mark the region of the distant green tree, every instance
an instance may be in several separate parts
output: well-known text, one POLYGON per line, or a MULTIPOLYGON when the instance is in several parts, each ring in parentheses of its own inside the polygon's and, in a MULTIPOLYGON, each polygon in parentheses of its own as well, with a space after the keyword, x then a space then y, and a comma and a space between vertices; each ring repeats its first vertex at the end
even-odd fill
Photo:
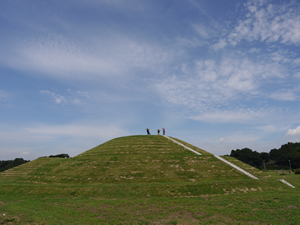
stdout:
POLYGON ((252 166, 258 167, 262 165, 262 158, 261 154, 248 148, 244 148, 242 149, 232 150, 230 156, 234 157, 252 166))
POLYGON ((270 151, 269 155, 270 153, 270 158, 271 160, 275 160, 280 157, 280 150, 276 149, 274 149, 270 150, 270 151))
POLYGON ((270 157, 269 153, 265 152, 261 152, 263 153, 260 153, 261 157, 261 159, 267 163, 268 161, 269 163, 270 157))
POLYGON ((51 155, 48 157, 61 158, 67 158, 71 157, 67 154, 63 154, 65 153, 56 155, 51 155))
POLYGON ((230 156, 234 157, 252 166, 261 167, 264 160, 268 165, 270 167, 276 168, 280 167, 289 168, 289 163, 291 163, 292 170, 293 169, 300 168, 300 143, 296 143, 288 142, 288 143, 283 145, 278 149, 272 149, 269 153, 265 152, 259 153, 248 148, 232 150, 230 156))
POLYGON ((284 166, 289 166, 289 161, 290 161, 292 168, 299 168, 300 166, 300 143, 296 143, 288 142, 288 143, 283 145, 278 149, 272 149, 270 152, 270 159, 274 160, 276 162, 273 164, 277 165, 284 166))
POLYGON ((9 169, 20 165, 26 163, 30 161, 31 160, 25 160, 22 158, 15 158, 15 160, 6 160, 0 161, 0 172, 4 171, 9 169))

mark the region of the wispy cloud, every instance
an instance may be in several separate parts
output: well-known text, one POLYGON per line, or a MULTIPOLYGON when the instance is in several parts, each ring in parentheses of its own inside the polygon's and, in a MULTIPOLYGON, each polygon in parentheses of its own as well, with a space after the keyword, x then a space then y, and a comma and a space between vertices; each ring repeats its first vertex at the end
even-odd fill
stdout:
POLYGON ((228 56, 230 57, 225 57, 219 62, 213 59, 207 60, 200 60, 190 65, 183 64, 182 73, 187 75, 182 75, 174 76, 162 82, 160 81, 156 84, 157 90, 166 101, 172 104, 179 105, 185 105, 195 109, 197 111, 204 111, 212 106, 222 105, 225 106, 231 102, 243 98, 246 94, 250 100, 252 96, 262 96, 265 98, 269 98, 268 93, 264 94, 263 83, 270 78, 277 79, 281 79, 285 77, 285 74, 280 71, 285 71, 280 65, 265 61, 259 62, 254 62, 246 58, 236 58, 228 56))
POLYGON ((296 65, 300 65, 300 58, 297 58, 293 60, 293 64, 296 65))
POLYGON ((76 125, 71 124, 67 124, 65 125, 40 125, 33 127, 29 127, 25 128, 25 130, 32 134, 35 134, 41 136, 51 136, 54 138, 59 138, 62 136, 66 136, 74 138, 82 137, 81 138, 87 137, 92 138, 98 137, 102 139, 108 139, 113 138, 119 136, 124 136, 129 134, 125 131, 117 127, 112 125, 110 126, 98 126, 86 125, 74 124, 76 125))
POLYGON ((0 101, 2 101, 3 102, 8 100, 10 95, 5 91, 4 90, 0 90, 0 101))
POLYGON ((4 150, 9 144, 14 151, 20 146, 19 156, 23 152, 31 152, 35 149, 71 149, 77 149, 107 140, 116 136, 130 134, 122 127, 130 127, 134 133, 142 127, 163 123, 172 131, 192 134, 185 137, 197 139, 211 127, 211 133, 205 137, 211 140, 210 146, 217 142, 216 148, 223 149, 255 142, 262 144, 262 137, 269 137, 274 134, 287 138, 286 131, 299 121, 299 97, 300 59, 299 55, 300 35, 300 4, 296 1, 249 0, 226 2, 219 0, 212 4, 210 0, 197 1, 193 0, 179 1, 174 4, 165 1, 113 0, 86 0, 47 1, 46 4, 29 0, 29 4, 4 1, 0 10, 2 29, 0 47, 1 81, 4 85, 0 91, 0 105, 2 109, 1 118, 21 127, 6 131, 0 125, 0 142, 4 150), (28 104, 32 107, 25 107, 24 102, 28 104), (30 84, 36 84, 31 90, 30 84), (59 124, 63 121, 67 124, 59 124))
POLYGON ((209 28, 208 27, 201 24, 195 24, 194 23, 193 28, 202 38, 207 39, 211 37, 212 36, 212 32, 213 33, 215 32, 209 28))
POLYGON ((258 127, 258 129, 263 131, 265 133, 283 132, 285 132, 287 130, 288 126, 282 125, 269 124, 269 125, 262 126, 258 127))
POLYGON ((265 142, 261 140, 264 134, 260 132, 244 132, 239 131, 235 132, 223 132, 219 138, 214 137, 206 137, 202 139, 195 141, 195 144, 206 150, 215 154, 223 155, 226 154, 230 154, 230 150, 241 149, 247 147, 253 150, 263 152, 269 152, 272 148, 276 147, 280 147, 277 142, 272 143, 272 144, 265 142))
POLYGON ((43 36, 34 39, 28 38, 21 42, 12 44, 5 48, 9 48, 9 54, 4 55, 0 53, 0 61, 7 66, 15 69, 19 69, 30 72, 37 72, 41 74, 61 79, 63 78, 74 79, 86 79, 91 76, 96 77, 109 77, 113 76, 122 77, 132 76, 134 71, 159 69, 166 63, 171 61, 176 53, 174 50, 165 48, 164 46, 149 43, 142 40, 133 39, 122 34, 114 33, 107 37, 103 35, 92 34, 79 40, 71 39, 65 36, 52 34, 48 36, 43 36))
POLYGON ((32 159, 46 155, 62 153, 68 153, 71 157, 104 142, 116 137, 130 135, 127 131, 117 125, 98 125, 87 122, 84 124, 74 123, 54 125, 52 124, 40 124, 28 126, 24 126, 24 127, 1 124, 0 135, 0 154, 2 159, 4 158, 11 159, 14 157, 29 157, 32 159))
POLYGON ((93 8, 100 7, 104 5, 119 9, 119 10, 126 11, 131 10, 136 11, 140 11, 145 10, 146 6, 145 7, 145 2, 144 4, 137 0, 131 0, 127 2, 125 2, 121 0, 87 0, 83 2, 79 0, 69 0, 70 4, 74 4, 75 3, 81 6, 86 7, 91 7, 93 10, 93 8))
POLYGON ((212 49, 216 50, 216 51, 220 49, 222 49, 226 46, 227 46, 228 43, 227 43, 226 39, 222 38, 224 39, 220 39, 218 43, 212 45, 212 49))
POLYGON ((194 38, 189 38, 177 36, 175 39, 176 45, 176 46, 183 47, 189 47, 193 48, 206 45, 209 43, 205 40, 201 40, 198 38, 192 37, 194 38))
POLYGON ((227 123, 247 123, 250 121, 257 120, 269 115, 269 113, 265 110, 257 110, 255 111, 250 109, 246 110, 241 109, 237 109, 237 110, 230 111, 226 110, 219 110, 211 112, 201 114, 197 116, 193 116, 189 118, 191 119, 204 122, 209 122, 220 123, 218 122, 227 123))
POLYGON ((300 72, 296 72, 294 75, 295 78, 300 78, 300 72))
POLYGON ((292 90, 281 90, 271 94, 270 97, 277 100, 282 101, 294 101, 298 99, 298 98, 294 91, 292 90))
POLYGON ((101 71, 101 75, 118 73, 121 69, 120 66, 117 62, 102 55, 97 55, 91 52, 89 53, 84 50, 72 41, 62 37, 53 37, 55 38, 36 40, 31 40, 24 44, 20 44, 14 51, 15 54, 10 56, 15 58, 9 58, 9 66, 30 71, 38 71, 51 76, 66 76, 70 78, 73 78, 84 72, 88 75, 97 73, 101 71))
POLYGON ((45 94, 52 97, 53 98, 55 103, 58 104, 66 103, 67 101, 64 96, 58 94, 53 92, 51 92, 47 90, 43 90, 39 92, 42 94, 45 94))
POLYGON ((299 5, 295 4, 292 2, 284 4, 278 4, 268 1, 255 1, 250 1, 245 5, 247 11, 244 18, 238 21, 238 24, 228 36, 228 40, 232 45, 236 45, 239 42, 244 39, 250 41, 255 41, 278 42, 285 44, 293 44, 300 45, 300 24, 299 5))

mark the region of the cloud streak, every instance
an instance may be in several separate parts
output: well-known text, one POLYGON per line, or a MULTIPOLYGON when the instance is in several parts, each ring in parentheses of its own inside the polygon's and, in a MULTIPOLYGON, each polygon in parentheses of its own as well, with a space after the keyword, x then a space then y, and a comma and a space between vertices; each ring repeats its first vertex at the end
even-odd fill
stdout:
POLYGON ((50 96, 54 99, 55 103, 59 104, 66 103, 67 101, 64 96, 57 94, 53 92, 51 92, 47 90, 40 91, 41 94, 45 94, 50 96))
POLYGON ((170 62, 173 58, 175 53, 172 49, 168 49, 160 45, 152 44, 139 40, 133 40, 126 36, 118 37, 120 34, 116 34, 111 37, 90 37, 84 38, 79 42, 64 36, 51 34, 51 36, 47 36, 36 39, 29 39, 24 42, 15 43, 10 46, 10 54, 0 55, 0 60, 6 65, 12 68, 34 72, 61 79, 63 78, 72 79, 85 79, 91 76, 96 77, 109 77, 113 76, 123 78, 133 75, 135 70, 139 71, 146 70, 150 71, 154 69, 157 71, 166 63, 170 62))
POLYGON ((117 137, 129 135, 128 131, 116 125, 97 125, 89 123, 81 124, 70 123, 68 124, 62 124, 56 125, 44 124, 34 125, 25 127, 14 127, 2 125, 0 131, 0 153, 2 159, 7 158, 8 159, 14 157, 36 158, 45 155, 57 154, 62 152, 67 153, 72 156, 79 154, 85 149, 89 149, 101 143, 117 137), (57 143, 61 143, 58 146, 57 143))
POLYGON ((125 131, 117 127, 112 125, 110 126, 99 126, 83 125, 79 125, 67 124, 65 125, 41 125, 34 127, 29 127, 25 128, 26 131, 32 134, 38 135, 41 136, 51 136, 55 138, 55 137, 66 136, 74 138, 82 137, 97 138, 97 137, 103 139, 110 139, 115 137, 128 135, 128 132, 125 131))
MULTIPOLYGON (((193 118, 199 120, 207 119, 209 121, 224 121, 237 121, 242 120, 247 121, 254 118, 262 116, 261 111, 256 109, 246 110, 239 108, 235 113, 228 111, 220 114, 217 110, 221 111, 220 107, 226 107, 238 101, 242 100, 250 102, 258 97, 266 99, 270 98, 269 93, 264 90, 264 83, 269 82, 269 79, 276 80, 280 80, 285 79, 284 68, 279 65, 269 61, 254 62, 246 58, 236 58, 230 57, 225 57, 219 62, 213 59, 205 60, 200 60, 190 65, 182 65, 182 75, 174 76, 162 82, 161 81, 155 84, 157 91, 164 100, 174 106, 183 106, 188 109, 186 117, 193 118), (199 115, 191 115, 193 114, 201 114, 199 115)), ((279 100, 291 100, 292 94, 281 95, 279 93, 271 95, 271 98, 275 98, 279 100)))
POLYGON ((141 1, 133 0, 125 3, 119 0, 58 1, 38 2, 30 0, 18 3, 14 0, 2 2, 0 10, 1 21, 0 64, 0 95, 1 117, 16 129, 6 131, 1 127, 1 143, 3 149, 10 145, 10 149, 16 150, 20 146, 19 156, 23 152, 32 152, 30 147, 52 150, 73 149, 91 145, 117 136, 138 133, 142 127, 166 126, 170 132, 189 133, 181 138, 197 140, 204 135, 211 143, 206 145, 213 147, 216 141, 218 150, 245 144, 259 143, 255 146, 267 146, 262 142, 274 143, 279 140, 285 140, 299 131, 291 128, 299 125, 299 99, 300 58, 299 54, 300 40, 300 4, 296 1, 246 0, 227 3, 219 0, 212 4, 210 0, 196 1, 192 0, 172 2, 168 1, 141 1))
POLYGON ((273 42, 279 42, 283 44, 291 44, 300 45, 300 25, 299 6, 291 2, 282 5, 272 4, 271 1, 255 1, 249 1, 245 5, 246 9, 245 18, 238 21, 238 24, 228 36, 228 42, 233 45, 235 45, 244 39, 248 41, 265 41, 270 43, 273 42))
POLYGON ((223 123, 247 123, 250 121, 257 120, 270 115, 269 114, 266 110, 257 110, 255 111, 250 109, 246 110, 238 109, 235 111, 219 110, 217 111, 206 113, 201 114, 201 115, 189 117, 191 119, 204 122, 223 123))
POLYGON ((0 102, 5 102, 9 100, 10 98, 10 94, 9 93, 5 91, 0 89, 0 102))

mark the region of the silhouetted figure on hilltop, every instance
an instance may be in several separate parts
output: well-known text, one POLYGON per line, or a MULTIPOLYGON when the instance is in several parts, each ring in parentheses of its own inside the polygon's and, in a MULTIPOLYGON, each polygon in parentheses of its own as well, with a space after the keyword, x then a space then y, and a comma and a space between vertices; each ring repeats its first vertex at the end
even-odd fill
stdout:
POLYGON ((151 135, 150 130, 150 128, 146 128, 145 130, 147 131, 147 135, 151 135))
POLYGON ((160 129, 157 129, 157 134, 160 135, 160 129))
POLYGON ((162 128, 163 132, 163 135, 165 135, 165 128, 162 128))

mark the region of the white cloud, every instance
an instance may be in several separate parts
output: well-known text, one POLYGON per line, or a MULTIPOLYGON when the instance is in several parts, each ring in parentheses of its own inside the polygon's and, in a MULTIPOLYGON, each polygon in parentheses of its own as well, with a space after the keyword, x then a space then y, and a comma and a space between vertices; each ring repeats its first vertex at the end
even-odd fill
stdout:
POLYGON ((293 101, 297 100, 298 97, 297 97, 293 91, 294 90, 280 90, 280 91, 273 93, 269 96, 272 98, 280 101, 293 101))
POLYGON ((272 132, 276 132, 278 128, 274 125, 265 125, 267 126, 262 126, 258 128, 265 132, 272 133, 272 132))
POLYGON ((244 19, 240 20, 238 24, 229 35, 228 38, 229 42, 233 45, 235 45, 242 40, 245 39, 249 41, 259 41, 276 42, 278 41, 284 44, 293 44, 300 45, 300 24, 299 5, 294 3, 289 3, 280 5, 268 3, 270 1, 260 2, 260 4, 256 1, 250 1, 245 5, 248 11, 244 19))
POLYGON ((31 153, 27 151, 23 151, 22 153, 21 151, 21 155, 29 155, 31 153))
POLYGON ((55 100, 53 101, 57 104, 66 103, 67 101, 64 96, 57 94, 53 92, 51 92, 47 90, 43 90, 39 92, 42 94, 45 94, 50 96, 55 100))
POLYGON ((208 44, 206 41, 200 40, 194 37, 195 38, 187 38, 181 37, 177 37, 175 38, 176 44, 180 47, 191 47, 193 48, 201 46, 208 44))
POLYGON ((300 78, 300 72, 298 72, 294 74, 295 79, 296 78, 300 78))
POLYGON ((210 38, 213 32, 211 29, 204 25, 200 24, 195 24, 194 23, 193 28, 202 38, 206 39, 210 38))
POLYGON ((226 142, 231 143, 246 143, 258 141, 261 138, 259 134, 248 133, 242 132, 234 132, 229 134, 223 139, 226 139, 226 142))
POLYGON ((86 150, 102 143, 116 137, 130 135, 127 131, 115 125, 100 125, 90 124, 69 124, 55 125, 43 124, 24 127, 20 127, 9 125, 1 124, 0 135, 0 155, 6 156, 4 158, 10 159, 16 157, 24 157, 34 159, 41 156, 59 153, 67 153, 72 156, 79 154, 86 150))
POLYGON ((288 130, 286 135, 291 136, 300 135, 300 126, 298 126, 298 127, 294 129, 290 129, 288 130))
POLYGON ((110 58, 84 51, 81 46, 78 46, 70 40, 55 37, 49 40, 45 39, 34 41, 30 41, 24 45, 19 46, 15 51, 14 59, 10 59, 11 66, 23 69, 37 71, 53 76, 65 76, 69 78, 77 77, 78 74, 84 72, 88 75, 97 73, 98 72, 103 72, 100 74, 112 74, 120 72, 121 66, 117 62, 110 58))
POLYGON ((227 39, 220 39, 219 42, 213 45, 212 44, 212 48, 216 51, 222 49, 228 44, 226 40, 227 39))
POLYGON ((66 125, 40 125, 35 127, 31 127, 25 128, 25 130, 32 134, 36 134, 38 135, 55 137, 62 136, 68 136, 74 138, 82 137, 83 138, 89 137, 90 138, 101 137, 101 139, 107 139, 115 137, 120 136, 128 135, 128 133, 121 129, 117 127, 112 125, 110 126, 102 126, 80 125, 76 125, 68 124, 66 125))
POLYGON ((103 7, 103 5, 108 5, 108 6, 117 8, 119 10, 129 10, 140 11, 145 10, 146 5, 137 0, 131 0, 127 2, 125 2, 122 0, 86 0, 83 2, 80 0, 69 0, 70 2, 70 4, 72 4, 76 3, 80 5, 79 7, 86 7, 88 6, 94 9, 94 8, 99 7, 103 7))
POLYGON ((5 65, 15 69, 20 69, 24 71, 30 71, 60 79, 64 78, 73 79, 87 79, 92 77, 107 77, 116 76, 125 78, 132 75, 134 70, 158 70, 166 63, 172 60, 174 55, 179 54, 172 49, 168 49, 164 46, 148 43, 143 40, 135 40, 129 37, 118 34, 112 34, 108 37, 95 34, 85 37, 80 41, 53 34, 52 36, 33 39, 28 39, 23 42, 13 44, 7 47, 10 54, 0 55, 0 59, 5 65), (95 35, 98 37, 93 37, 95 35))
POLYGON ((0 90, 0 103, 1 101, 4 102, 6 101, 9 100, 10 96, 11 95, 7 92, 3 90, 0 90))
POLYGON ((256 48, 252 48, 248 51, 251 53, 253 53, 257 54, 261 52, 261 49, 256 48))
POLYGON ((208 138, 204 138, 199 140, 199 136, 196 141, 194 141, 195 145, 208 151, 214 154, 221 155, 230 154, 231 150, 240 149, 247 147, 255 151, 263 152, 268 152, 273 148, 278 146, 273 146, 274 144, 265 143, 261 141, 260 140, 263 134, 259 133, 254 134, 250 132, 235 132, 231 133, 224 133, 222 137, 223 138, 218 139, 214 137, 208 138))
POLYGON ((190 119, 206 122, 217 122, 215 123, 223 122, 228 123, 232 122, 237 123, 246 123, 252 120, 264 117, 268 114, 266 111, 262 111, 256 110, 258 111, 250 110, 246 110, 238 109, 234 111, 222 110, 218 110, 206 113, 205 113, 195 116, 190 117, 190 119))
MULTIPOLYGON (((76 95, 77 94, 80 96, 87 98, 91 98, 88 92, 84 91, 76 91, 76 95)), ((69 89, 69 91, 70 91, 70 90, 69 89)))
POLYGON ((293 60, 293 64, 298 65, 300 65, 300 58, 297 58, 293 60))
POLYGON ((209 14, 205 11, 203 6, 199 4, 201 3, 198 1, 193 0, 189 0, 189 2, 201 12, 201 13, 209 18, 211 18, 209 14))
POLYGON ((0 140, 3 145, 7 143, 14 143, 15 145, 19 145, 19 143, 23 143, 24 145, 22 148, 26 145, 28 144, 37 143, 45 141, 45 142, 49 141, 53 141, 53 137, 44 135, 43 137, 37 135, 33 135, 33 134, 29 132, 25 129, 21 127, 15 128, 6 128, 1 127, 0 134, 0 140))
POLYGON ((288 127, 287 125, 272 124, 270 125, 271 124, 263 126, 258 127, 259 130, 263 131, 263 132, 268 134, 269 133, 281 132, 285 132, 286 131, 288 127))
POLYGON ((59 91, 53 92, 55 91, 44 90, 40 91, 40 93, 45 95, 50 96, 54 103, 59 104, 69 104, 82 105, 89 102, 95 102, 96 98, 95 96, 91 97, 89 92, 85 91, 73 91, 69 89, 68 88, 64 94, 65 95, 55 93, 59 91))
POLYGON ((282 101, 295 101, 299 99, 300 89, 300 85, 297 86, 293 88, 287 89, 282 89, 270 94, 270 97, 277 100, 282 101))
POLYGON ((220 62, 211 59, 205 60, 200 60, 190 65, 184 64, 182 69, 183 75, 171 76, 173 77, 161 81, 160 79, 155 85, 157 91, 164 100, 174 105, 187 107, 191 111, 204 112, 208 109, 227 105, 234 101, 243 99, 247 95, 249 99, 253 96, 261 95, 265 98, 269 98, 269 94, 264 94, 264 82, 270 78, 276 79, 274 78, 280 79, 284 77, 281 66, 267 61, 253 62, 246 58, 239 58, 231 56, 224 56, 220 62))
POLYGON ((30 159, 35 159, 41 156, 35 152, 34 153, 34 149, 30 147, 25 147, 21 146, 13 147, 9 146, 11 147, 4 147, 2 148, 6 150, 1 150, 0 153, 1 160, 11 160, 17 158, 23 158, 27 160, 30 159))
POLYGON ((269 56, 270 60, 271 60, 276 63, 290 63, 294 60, 291 59, 288 51, 278 51, 271 53, 269 56))

